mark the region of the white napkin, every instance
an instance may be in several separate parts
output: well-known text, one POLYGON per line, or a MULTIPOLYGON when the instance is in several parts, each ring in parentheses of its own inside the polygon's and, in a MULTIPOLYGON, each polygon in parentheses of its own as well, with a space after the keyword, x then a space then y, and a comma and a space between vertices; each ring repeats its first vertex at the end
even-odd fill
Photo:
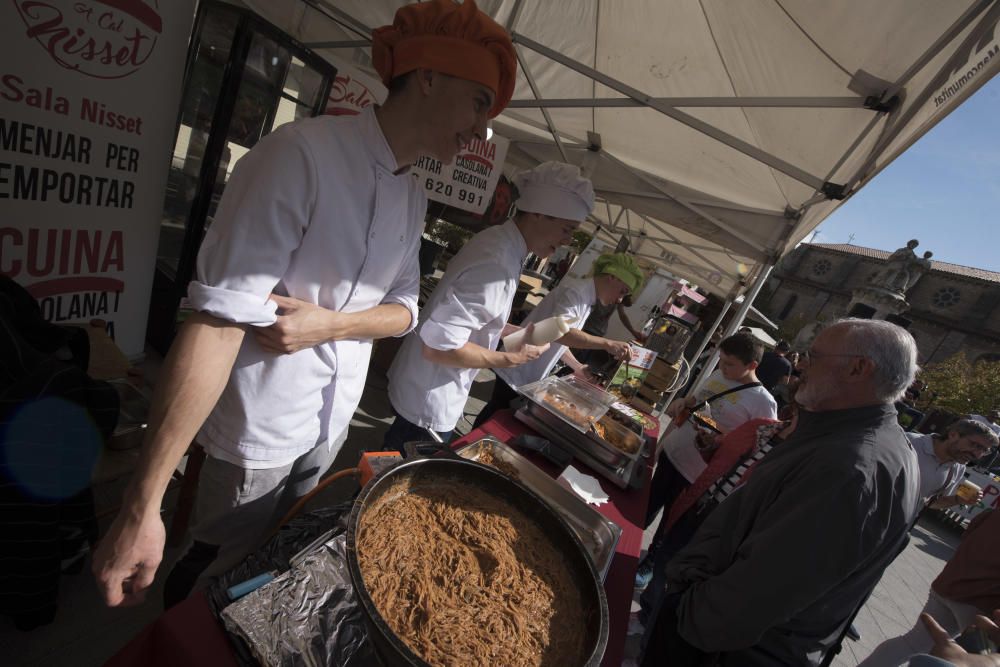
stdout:
POLYGON ((590 504, 598 505, 608 502, 609 497, 603 490, 599 482, 595 477, 581 473, 571 465, 566 467, 558 479, 559 482, 566 486, 587 503, 590 504))

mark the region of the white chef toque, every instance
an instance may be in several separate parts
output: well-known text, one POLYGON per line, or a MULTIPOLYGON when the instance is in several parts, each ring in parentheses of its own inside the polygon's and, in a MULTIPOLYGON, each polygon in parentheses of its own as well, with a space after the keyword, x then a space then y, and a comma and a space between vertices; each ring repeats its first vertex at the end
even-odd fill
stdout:
POLYGON ((590 180, 582 176, 579 167, 559 162, 545 162, 530 170, 521 172, 514 177, 513 182, 518 191, 517 207, 519 211, 541 214, 563 219, 582 222, 593 209, 594 201, 594 191, 590 180))

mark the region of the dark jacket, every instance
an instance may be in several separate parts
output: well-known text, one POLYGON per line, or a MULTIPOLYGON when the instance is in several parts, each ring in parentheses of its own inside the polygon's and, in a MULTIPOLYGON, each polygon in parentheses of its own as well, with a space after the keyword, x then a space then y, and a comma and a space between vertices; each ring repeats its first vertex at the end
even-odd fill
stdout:
POLYGON ((759 464, 750 480, 712 513, 689 544, 667 567, 668 590, 684 590, 677 609, 679 635, 700 650, 725 653, 725 665, 818 665, 825 651, 836 642, 846 622, 905 544, 919 505, 917 458, 896 420, 896 412, 890 404, 819 413, 802 412, 795 433, 759 464))

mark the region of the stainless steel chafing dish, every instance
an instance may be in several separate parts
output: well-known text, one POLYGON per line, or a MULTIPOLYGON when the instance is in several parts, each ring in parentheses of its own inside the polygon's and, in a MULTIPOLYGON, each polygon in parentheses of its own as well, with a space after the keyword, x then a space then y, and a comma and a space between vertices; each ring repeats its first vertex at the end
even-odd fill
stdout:
POLYGON ((627 427, 605 416, 616 397, 595 387, 571 378, 559 378, 550 376, 538 382, 519 387, 518 391, 526 400, 526 404, 515 413, 515 417, 571 453, 598 473, 624 488, 640 486, 645 462, 644 440, 627 427), (595 423, 603 433, 599 433, 594 429, 595 423))

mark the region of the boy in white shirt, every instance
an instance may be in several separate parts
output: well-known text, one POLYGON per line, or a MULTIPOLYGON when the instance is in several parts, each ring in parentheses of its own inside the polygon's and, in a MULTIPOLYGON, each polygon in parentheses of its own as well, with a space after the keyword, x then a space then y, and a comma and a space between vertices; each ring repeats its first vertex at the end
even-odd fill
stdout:
MULTIPOLYGON (((704 404, 705 409, 700 412, 709 414, 720 432, 727 433, 749 420, 758 418, 777 419, 777 405, 772 395, 758 381, 755 372, 763 353, 763 346, 748 333, 738 333, 719 342, 719 366, 695 394, 674 400, 666 409, 667 416, 675 418, 704 404)), ((679 494, 699 476, 707 464, 698 443, 698 431, 688 420, 665 434, 650 491, 650 502, 647 510, 646 528, 652 523, 660 509, 668 509, 679 494)), ((656 549, 662 538, 659 528, 641 565, 636 583, 642 586, 648 581, 656 549)))

